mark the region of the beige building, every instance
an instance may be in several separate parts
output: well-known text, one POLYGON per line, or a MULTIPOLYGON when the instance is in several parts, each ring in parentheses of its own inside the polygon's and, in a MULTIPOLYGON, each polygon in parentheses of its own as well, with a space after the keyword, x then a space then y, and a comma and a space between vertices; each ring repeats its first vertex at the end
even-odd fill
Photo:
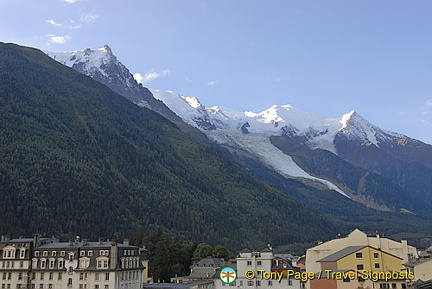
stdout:
POLYGON ((142 272, 144 268, 141 261, 140 252, 138 247, 130 245, 127 240, 120 244, 109 241, 89 242, 78 238, 73 242, 60 242, 56 239, 40 238, 37 235, 33 238, 8 240, 3 237, 0 243, 0 283, 2 289, 22 288, 35 289, 65 289, 69 288, 86 289, 137 289, 142 288, 143 280, 142 272))
MULTIPOLYGON (((324 263, 328 258, 335 257, 336 252, 342 253, 346 250, 356 248, 362 248, 371 252, 371 254, 384 257, 389 255, 392 261, 383 263, 375 262, 373 258, 367 260, 374 263, 363 264, 365 270, 374 270, 378 271, 393 270, 397 269, 392 267, 395 261, 398 265, 398 271, 403 270, 401 264, 418 257, 417 249, 415 247, 408 245, 406 240, 396 241, 382 237, 378 234, 370 236, 357 229, 350 233, 346 238, 336 238, 316 246, 307 250, 306 257, 306 271, 319 274, 323 268, 322 266, 330 266, 324 263), (387 268, 388 264, 392 266, 387 268), (374 266, 382 266, 377 268, 374 266)), ((351 270, 355 271, 359 270, 358 264, 348 258, 353 258, 353 254, 346 257, 339 261, 339 268, 334 270, 351 270), (349 260, 349 266, 340 265, 347 260, 349 260)), ((393 282, 398 283, 396 288, 402 288, 401 282, 393 282)), ((306 287, 311 289, 311 282, 307 282, 306 287)), ((344 280, 338 280, 338 283, 342 283, 344 280)))
POLYGON ((428 258, 424 258, 426 259, 422 259, 414 260, 410 262, 404 264, 410 271, 414 273, 415 279, 416 280, 420 280, 425 281, 432 280, 432 259, 428 258))
POLYGON ((370 236, 355 228, 347 237, 334 239, 318 245, 307 250, 306 257, 306 270, 312 272, 318 272, 320 269, 320 265, 317 261, 344 248, 351 246, 370 246, 396 256, 402 258, 403 262, 408 262, 408 261, 418 257, 417 249, 415 247, 408 245, 406 239, 399 242, 386 238, 384 238, 377 234, 370 236))

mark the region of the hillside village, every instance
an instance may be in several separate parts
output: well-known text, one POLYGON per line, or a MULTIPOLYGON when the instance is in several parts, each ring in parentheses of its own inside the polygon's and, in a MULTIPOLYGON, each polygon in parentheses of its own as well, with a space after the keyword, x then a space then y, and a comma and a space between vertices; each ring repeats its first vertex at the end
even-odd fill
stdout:
POLYGON ((432 262, 431 255, 432 247, 422 250, 409 245, 406 240, 397 241, 383 237, 378 233, 369 235, 357 229, 344 237, 338 237, 323 243, 321 242, 308 249, 305 256, 297 256, 275 253, 270 246, 261 250, 243 249, 236 258, 227 260, 209 257, 194 263, 188 276, 177 276, 171 279, 171 283, 160 283, 149 276, 149 261, 147 249, 131 245, 127 239, 121 243, 101 240, 94 242, 78 238, 69 242, 61 242, 57 239, 40 237, 11 239, 2 236, 0 243, 0 283, 2 289, 23 288, 36 289, 53 289, 68 288, 91 289, 220 289, 234 287, 239 289, 264 288, 280 289, 284 288, 293 289, 307 288, 311 289, 398 288, 415 288, 419 289, 432 288, 432 262))

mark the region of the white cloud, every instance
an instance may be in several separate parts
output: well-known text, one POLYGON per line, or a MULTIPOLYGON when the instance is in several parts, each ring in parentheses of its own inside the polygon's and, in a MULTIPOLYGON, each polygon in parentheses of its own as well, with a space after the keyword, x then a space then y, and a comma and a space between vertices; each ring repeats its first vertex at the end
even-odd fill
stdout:
POLYGON ((206 83, 208 84, 206 85, 211 86, 215 86, 216 85, 216 81, 210 81, 206 83))
POLYGON ((51 34, 47 36, 48 38, 48 45, 51 44, 64 44, 71 39, 70 36, 58 36, 51 34))
POLYGON ((140 73, 135 73, 133 77, 138 83, 145 84, 150 82, 157 78, 164 76, 166 76, 170 74, 170 70, 167 69, 160 72, 156 72, 152 70, 145 73, 144 76, 140 73))
POLYGON ((49 19, 51 20, 46 20, 44 21, 56 27, 59 27, 63 25, 59 23, 57 23, 53 20, 49 19))
POLYGON ((423 105, 421 108, 421 113, 424 115, 432 113, 432 99, 428 99, 423 105))
POLYGON ((71 3, 72 4, 77 2, 77 0, 63 0, 64 2, 71 3))
POLYGON ((79 29, 83 26, 79 25, 68 25, 67 27, 72 30, 79 29))
POLYGON ((98 15, 90 13, 88 13, 81 16, 81 22, 87 24, 91 24, 95 23, 97 18, 98 18, 98 15))

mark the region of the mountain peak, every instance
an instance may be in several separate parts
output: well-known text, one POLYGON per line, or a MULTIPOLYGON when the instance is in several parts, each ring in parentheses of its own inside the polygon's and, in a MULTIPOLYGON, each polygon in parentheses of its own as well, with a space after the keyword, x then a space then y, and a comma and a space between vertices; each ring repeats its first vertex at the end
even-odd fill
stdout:
POLYGON ((107 45, 105 44, 101 49, 111 55, 113 55, 111 48, 107 45))
POLYGON ((341 123, 343 124, 342 128, 345 128, 351 120, 351 119, 357 115, 359 114, 354 110, 353 110, 348 113, 344 114, 341 119, 341 123))

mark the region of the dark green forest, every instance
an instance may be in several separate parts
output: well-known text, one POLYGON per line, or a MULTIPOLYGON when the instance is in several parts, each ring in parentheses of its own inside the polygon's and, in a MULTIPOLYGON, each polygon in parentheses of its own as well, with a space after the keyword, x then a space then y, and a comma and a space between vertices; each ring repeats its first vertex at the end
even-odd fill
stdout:
POLYGON ((160 226, 172 236, 177 236, 182 240, 224 245, 232 250, 247 247, 259 248, 270 242, 274 246, 295 242, 310 242, 336 233, 335 227, 330 221, 313 213, 305 206, 287 194, 264 182, 213 148, 199 143, 161 116, 147 109, 138 107, 101 84, 54 61, 38 50, 10 44, 0 44, 0 198, 0 232, 12 236, 29 235, 36 233, 67 238, 78 234, 89 238, 129 236, 141 230, 151 232, 160 226))

